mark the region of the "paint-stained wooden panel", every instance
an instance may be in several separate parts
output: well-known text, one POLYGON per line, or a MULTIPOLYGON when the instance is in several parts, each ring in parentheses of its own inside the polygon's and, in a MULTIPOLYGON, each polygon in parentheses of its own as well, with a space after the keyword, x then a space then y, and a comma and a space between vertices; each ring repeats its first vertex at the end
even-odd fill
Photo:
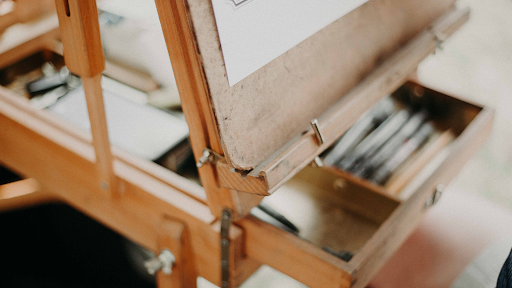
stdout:
POLYGON ((384 59, 428 25, 452 6, 454 0, 402 0, 396 1, 372 0, 323 29, 232 87, 229 87, 210 0, 188 0, 188 8, 205 74, 224 153, 229 164, 235 168, 248 170, 253 168, 306 128, 310 120, 317 117, 331 105, 338 100, 384 59))

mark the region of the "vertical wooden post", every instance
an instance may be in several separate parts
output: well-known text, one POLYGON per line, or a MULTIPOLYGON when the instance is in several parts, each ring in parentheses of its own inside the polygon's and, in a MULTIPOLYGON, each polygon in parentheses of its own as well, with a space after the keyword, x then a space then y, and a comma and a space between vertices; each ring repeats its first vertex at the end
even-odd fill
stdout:
MULTIPOLYGON (((223 155, 222 147, 208 94, 206 81, 203 74, 201 61, 198 56, 194 37, 187 14, 186 1, 166 0, 155 0, 156 5, 169 54, 175 75, 176 82, 180 95, 182 106, 190 132, 190 137, 193 151, 196 161, 201 157, 205 148, 209 148, 218 154, 223 155)), ((208 204, 214 216, 220 217, 222 210, 226 208, 232 209, 234 219, 242 217, 249 213, 250 209, 258 204, 262 196, 249 194, 226 188, 221 187, 218 182, 216 167, 209 162, 198 169, 202 184, 207 194, 208 204)))
POLYGON ((92 0, 56 0, 56 6, 57 10, 66 66, 73 73, 81 77, 86 97, 97 167, 99 178, 99 184, 103 190, 110 192, 115 191, 115 180, 113 170, 113 163, 107 129, 101 84, 101 75, 104 69, 105 63, 101 42, 96 1, 92 0))
POLYGON ((198 276, 196 270, 193 253, 191 247, 190 238, 186 226, 182 223, 174 220, 164 219, 159 231, 159 246, 161 250, 167 249, 173 253, 176 260, 171 274, 167 275, 159 271, 156 276, 158 288, 182 288, 196 287, 197 279, 198 276))

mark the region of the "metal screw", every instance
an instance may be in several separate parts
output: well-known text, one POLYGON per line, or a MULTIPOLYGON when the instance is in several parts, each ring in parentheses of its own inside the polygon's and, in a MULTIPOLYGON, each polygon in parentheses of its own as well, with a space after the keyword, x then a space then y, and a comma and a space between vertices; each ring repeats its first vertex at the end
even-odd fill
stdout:
POLYGON ((224 268, 228 268, 229 264, 228 265, 228 261, 224 260, 222 260, 222 265, 224 268))
POLYGON ((338 191, 343 189, 345 188, 347 184, 345 179, 339 178, 337 179, 333 182, 333 185, 334 189, 338 191))
POLYGON ((198 168, 200 168, 207 162, 208 162, 211 155, 211 154, 206 148, 203 152, 202 156, 198 161, 196 164, 197 169, 198 168))
POLYGON ((108 185, 105 181, 101 181, 101 187, 103 190, 107 190, 108 189, 108 185))
POLYGON ((147 270, 148 274, 153 275, 160 270, 161 270, 163 274, 168 275, 172 274, 172 268, 176 260, 174 254, 168 250, 162 250, 161 254, 154 258, 144 261, 144 265, 147 270))

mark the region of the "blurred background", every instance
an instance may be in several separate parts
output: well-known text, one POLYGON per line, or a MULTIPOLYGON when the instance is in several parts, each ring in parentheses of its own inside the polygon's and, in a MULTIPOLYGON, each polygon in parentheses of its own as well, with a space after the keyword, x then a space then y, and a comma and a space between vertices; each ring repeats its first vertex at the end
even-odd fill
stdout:
POLYGON ((506 0, 491 0, 487 1, 469 0, 459 0, 457 4, 461 7, 471 7, 471 14, 469 22, 444 44, 444 50, 425 59, 418 69, 418 76, 420 80, 435 87, 466 99, 487 105, 496 109, 493 130, 485 145, 464 168, 456 179, 452 181, 451 186, 483 197, 512 211, 512 53, 512 1, 506 0))

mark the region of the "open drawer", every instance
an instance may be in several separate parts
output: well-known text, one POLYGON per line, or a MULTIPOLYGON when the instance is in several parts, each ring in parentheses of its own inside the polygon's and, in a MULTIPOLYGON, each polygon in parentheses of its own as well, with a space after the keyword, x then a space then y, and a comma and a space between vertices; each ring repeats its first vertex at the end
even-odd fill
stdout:
MULTIPOLYGON (((272 239, 265 237, 253 243, 253 237, 248 237, 247 254, 279 270, 312 287, 364 287, 378 270, 414 229, 425 211, 439 200, 443 189, 484 142, 491 129, 494 111, 424 87, 413 82, 408 82, 397 92, 410 91, 421 92, 421 97, 429 107, 436 130, 444 131, 449 128, 455 136, 452 142, 423 164, 402 187, 400 193, 392 193, 384 187, 333 168, 319 167, 306 167, 272 195, 265 198, 264 202, 280 212, 300 229, 298 237, 275 228, 273 233, 281 235, 272 239), (325 249, 334 252, 344 251, 353 256, 348 263, 321 250, 325 249), (271 257, 257 251, 263 247, 271 249, 276 253, 271 257), (314 261, 318 266, 309 262, 314 261)), ((255 233, 262 228, 250 221, 242 220, 240 224, 248 234, 255 233)), ((430 141, 425 144, 421 151, 427 150, 436 141, 430 141)), ((408 169, 398 169, 397 174, 408 173, 408 169)))

